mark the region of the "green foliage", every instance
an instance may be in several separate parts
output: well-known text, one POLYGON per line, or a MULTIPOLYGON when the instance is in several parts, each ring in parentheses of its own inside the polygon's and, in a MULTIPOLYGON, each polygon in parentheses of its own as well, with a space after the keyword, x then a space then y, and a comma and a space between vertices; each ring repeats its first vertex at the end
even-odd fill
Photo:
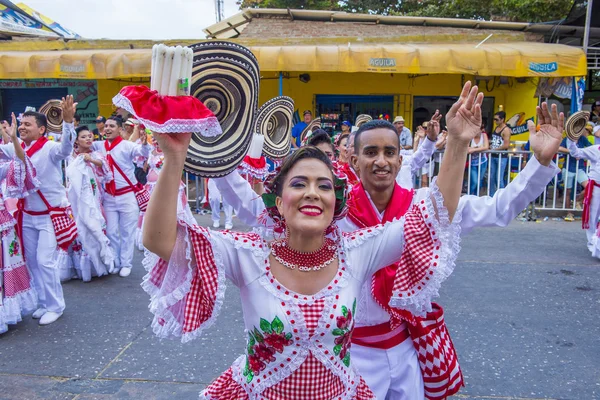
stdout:
POLYGON ((240 8, 279 8, 325 10, 367 13, 386 15, 402 15, 432 17, 501 20, 527 22, 543 22, 564 19, 573 5, 573 0, 491 0, 487 1, 473 0, 338 0, 239 0, 240 8))

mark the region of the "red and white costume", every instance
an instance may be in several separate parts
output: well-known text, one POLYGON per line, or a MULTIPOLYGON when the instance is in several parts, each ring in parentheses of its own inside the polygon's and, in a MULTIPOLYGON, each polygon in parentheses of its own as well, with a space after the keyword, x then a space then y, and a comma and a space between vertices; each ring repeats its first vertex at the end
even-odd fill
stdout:
MULTIPOLYGON (((106 235, 106 222, 102 205, 103 191, 102 185, 110 173, 106 159, 101 153, 96 151, 89 154, 92 159, 103 162, 101 167, 84 161, 83 154, 74 154, 70 159, 66 170, 67 184, 67 194, 78 229, 78 238, 73 247, 73 264, 77 278, 87 281, 91 280, 92 276, 101 276, 109 274, 114 269, 114 252, 106 235)), ((68 275, 73 275, 71 270, 68 275)))
MULTIPOLYGON (((416 346, 421 352, 423 343, 413 343, 408 332, 406 322, 392 323, 390 313, 372 295, 371 287, 372 279, 367 279, 359 299, 357 313, 357 329, 353 338, 355 354, 354 359, 359 370, 378 399, 438 399, 444 397, 438 393, 425 393, 423 375, 431 375, 433 371, 426 368, 422 368, 416 346)), ((466 233, 476 227, 491 226, 506 226, 532 201, 543 192, 546 186, 559 171, 556 166, 543 167, 534 156, 521 172, 505 189, 498 191, 494 197, 462 196, 454 221, 461 227, 461 233, 466 233)), ((235 173, 216 180, 224 197, 232 204, 239 219, 248 225, 260 228, 272 228, 272 221, 263 217, 265 210, 263 200, 254 193, 244 179, 235 173)), ((424 189, 408 191, 397 186, 397 190, 402 190, 409 199, 398 196, 405 204, 397 205, 390 218, 397 218, 400 210, 410 210, 423 196, 424 189)), ((351 232, 359 228, 348 216, 337 223, 343 232, 351 232)), ((386 222, 385 213, 379 213, 370 200, 361 202, 360 207, 366 209, 370 208, 379 222, 386 222)), ((440 309, 435 309, 435 315, 439 314, 440 309)), ((423 332, 419 330, 416 336, 423 332)))
MULTIPOLYGON (((40 183, 39 191, 30 195, 20 202, 20 211, 22 222, 22 235, 25 259, 33 277, 34 286, 38 295, 39 308, 56 313, 62 313, 65 307, 64 297, 60 280, 60 273, 61 265, 68 262, 68 255, 62 250, 58 251, 56 234, 46 201, 54 209, 63 209, 68 206, 65 188, 63 184, 63 177, 61 162, 71 155, 76 136, 73 124, 63 123, 63 133, 61 142, 55 142, 49 141, 44 137, 32 142, 28 147, 22 144, 36 171, 36 175, 40 183), (40 194, 45 198, 45 203, 40 194)), ((11 160, 15 157, 13 145, 0 145, 0 159, 11 160)))
MULTIPOLYGON (((5 206, 3 197, 0 193, 0 240, 2 251, 0 262, 0 334, 7 332, 9 324, 15 324, 21 321, 23 316, 27 315, 36 310, 38 303, 37 294, 33 287, 32 278, 23 256, 23 248, 15 227, 16 222, 5 206)), ((40 183, 35 177, 35 171, 29 159, 24 163, 16 159, 12 161, 0 163, 0 181, 7 181, 6 192, 12 198, 21 198, 32 193, 38 188, 40 183)))
POLYGON ((397 184, 406 189, 411 189, 414 187, 413 178, 426 163, 429 162, 435 151, 435 142, 431 141, 428 137, 426 137, 419 146, 417 150, 413 152, 413 150, 401 150, 400 153, 402 157, 402 166, 398 173, 396 180, 397 184))
POLYGON ((452 271, 457 253, 459 237, 458 227, 448 222, 442 198, 436 186, 432 185, 431 192, 424 193, 422 202, 412 208, 401 220, 339 236, 338 272, 329 285, 313 296, 295 293, 278 282, 270 272, 268 243, 256 233, 214 232, 198 226, 180 223, 177 242, 169 263, 151 257, 144 260, 149 272, 142 286, 151 296, 150 310, 155 314, 153 329, 159 337, 180 336, 184 342, 195 338, 214 322, 222 304, 226 278, 240 289, 248 345, 246 354, 237 359, 232 366, 202 392, 201 399, 259 399, 274 400, 305 399, 318 400, 333 399, 374 399, 373 394, 357 372, 350 349, 356 309, 363 285, 377 270, 398 260, 404 252, 412 255, 414 262, 398 269, 393 286, 394 294, 403 304, 403 308, 420 315, 427 311, 442 282, 452 271), (441 216, 439 221, 435 218, 434 200, 441 216))
POLYGON ((600 228, 599 224, 600 212, 600 146, 596 145, 583 148, 578 148, 575 143, 569 139, 567 139, 568 148, 571 156, 577 159, 585 159, 591 161, 588 184, 585 190, 585 195, 583 205, 582 228, 586 230, 587 241, 587 245, 593 257, 600 258, 600 228))
POLYGON ((149 158, 152 148, 150 144, 143 145, 124 140, 120 136, 111 142, 105 141, 93 142, 94 150, 101 152, 107 159, 111 173, 105 184, 105 192, 103 202, 106 217, 107 233, 110 243, 116 254, 115 265, 120 268, 132 268, 135 240, 136 228, 140 211, 133 188, 121 174, 119 168, 127 177, 131 183, 136 184, 134 161, 135 157, 149 158))

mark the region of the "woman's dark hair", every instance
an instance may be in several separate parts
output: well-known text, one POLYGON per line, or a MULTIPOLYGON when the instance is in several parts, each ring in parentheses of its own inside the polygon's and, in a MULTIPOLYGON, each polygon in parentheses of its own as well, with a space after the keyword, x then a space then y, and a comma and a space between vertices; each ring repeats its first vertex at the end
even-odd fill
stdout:
POLYGON ((337 138, 336 142, 336 146, 339 146, 343 139, 349 139, 349 134, 348 134, 344 133, 346 134, 342 134, 337 138))
POLYGON ((499 117, 500 119, 505 120, 506 118, 506 113, 504 111, 501 111, 497 112, 493 115, 499 117))
POLYGON ((332 152, 333 151, 335 150, 330 136, 327 132, 321 129, 316 129, 313 133, 311 137, 309 139, 307 144, 315 147, 319 145, 320 144, 325 143, 329 144, 332 148, 332 152))
POLYGON ((280 197, 282 193, 284 183, 289 172, 300 160, 309 159, 315 159, 324 163, 331 172, 334 177, 335 175, 332 163, 325 153, 312 145, 307 145, 300 148, 285 158, 279 171, 273 179, 271 186, 271 192, 275 193, 280 197))
POLYGON ((81 132, 86 131, 90 131, 88 127, 89 126, 84 125, 82 126, 80 126, 75 129, 76 133, 77 134, 76 139, 79 139, 79 136, 81 132))

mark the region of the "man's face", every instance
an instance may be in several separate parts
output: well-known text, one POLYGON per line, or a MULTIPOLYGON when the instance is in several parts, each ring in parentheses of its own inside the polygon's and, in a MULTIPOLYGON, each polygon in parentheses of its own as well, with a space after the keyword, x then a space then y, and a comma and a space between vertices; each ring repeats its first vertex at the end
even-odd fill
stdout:
POLYGON ((309 113, 305 114, 304 115, 304 121, 307 125, 308 124, 312 121, 312 115, 309 113))
POLYGON ((30 142, 38 139, 44 135, 45 131, 45 127, 38 127, 35 117, 31 116, 26 116, 21 118, 21 123, 18 129, 19 134, 22 140, 26 142, 30 142))
POLYGON ((356 154, 351 156, 352 164, 354 169, 359 175, 362 184, 368 192, 379 192, 388 190, 395 182, 395 180, 401 166, 401 158, 399 154, 399 146, 397 133, 387 128, 378 128, 361 133, 359 140, 359 146, 356 150, 356 154))
POLYGON ((116 121, 110 119, 104 124, 104 132, 103 132, 107 140, 113 140, 117 138, 121 133, 121 128, 117 125, 116 121))
POLYGON ((96 125, 96 127, 99 133, 102 134, 103 130, 104 130, 105 124, 104 122, 97 122, 96 125))
POLYGON ((402 131, 404 127, 404 121, 400 121, 398 122, 394 122, 394 124, 393 124, 396 129, 398 134, 400 134, 402 131))

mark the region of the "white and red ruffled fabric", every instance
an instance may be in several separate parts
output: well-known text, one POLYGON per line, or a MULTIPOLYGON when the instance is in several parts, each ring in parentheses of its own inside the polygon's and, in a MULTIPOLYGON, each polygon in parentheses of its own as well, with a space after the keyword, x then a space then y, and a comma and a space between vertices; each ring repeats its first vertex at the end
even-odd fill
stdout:
POLYGON ((187 132, 198 133, 206 137, 214 137, 221 134, 222 130, 217 118, 200 100, 192 96, 163 96, 143 85, 137 86, 125 86, 113 99, 113 105, 124 109, 135 116, 144 126, 154 132, 165 133, 178 133, 187 132))
MULTIPOLYGON (((0 240, 2 248, 0 263, 0 334, 8 331, 8 325, 20 322, 22 318, 35 310, 38 302, 37 294, 33 288, 31 275, 23 257, 23 248, 15 228, 16 221, 5 207, 4 200, 0 193, 0 240)), ((35 169, 27 156, 24 162, 14 160, 0 165, 0 181, 6 179, 7 183, 6 189, 9 196, 16 198, 21 198, 35 192, 39 187, 40 183, 35 176, 35 169)))
POLYGON ((238 167, 238 171, 242 176, 246 176, 250 177, 253 181, 264 181, 269 173, 269 167, 264 156, 262 156, 259 158, 251 158, 250 156, 246 155, 243 160, 238 167))
POLYGON ((355 369, 350 350, 356 304, 363 285, 375 271, 400 259, 404 252, 415 252, 413 264, 406 264, 395 283, 395 292, 411 291, 410 299, 404 302, 403 307, 419 312, 425 312, 441 282, 452 271, 457 254, 451 254, 459 238, 447 233, 454 228, 447 222, 428 225, 437 209, 443 211, 443 202, 438 201, 435 208, 429 199, 425 210, 413 207, 406 216, 412 222, 406 223, 404 219, 346 234, 338 233, 340 240, 338 273, 328 285, 313 296, 296 293, 284 287, 270 272, 268 243, 255 233, 215 232, 184 222, 179 223, 177 241, 169 263, 149 253, 143 262, 148 271, 142 286, 151 296, 150 309, 155 315, 152 328, 159 337, 181 337, 183 342, 194 339, 214 323, 221 307, 225 291, 225 278, 239 286, 243 304, 248 344, 247 354, 237 359, 233 365, 201 394, 201 398, 216 399, 279 399, 300 398, 323 399, 372 399, 373 395, 355 369), (422 272, 429 278, 420 290, 405 283, 421 276, 422 272), (436 254, 448 255, 434 262, 436 254), (428 259, 421 254, 430 254, 432 258, 428 259))

